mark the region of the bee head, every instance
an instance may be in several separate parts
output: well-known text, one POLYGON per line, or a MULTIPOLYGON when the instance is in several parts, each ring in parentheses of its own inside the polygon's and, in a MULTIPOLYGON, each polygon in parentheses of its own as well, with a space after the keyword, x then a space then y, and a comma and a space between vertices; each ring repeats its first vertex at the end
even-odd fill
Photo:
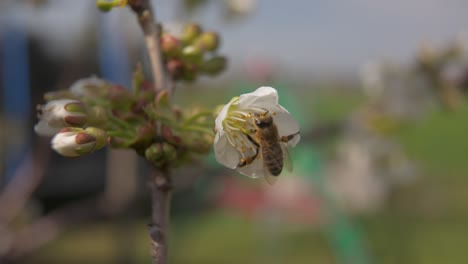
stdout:
POLYGON ((273 119, 271 115, 268 114, 268 112, 267 112, 260 114, 256 114, 255 117, 255 125, 260 128, 264 128, 269 126, 273 123, 273 119))

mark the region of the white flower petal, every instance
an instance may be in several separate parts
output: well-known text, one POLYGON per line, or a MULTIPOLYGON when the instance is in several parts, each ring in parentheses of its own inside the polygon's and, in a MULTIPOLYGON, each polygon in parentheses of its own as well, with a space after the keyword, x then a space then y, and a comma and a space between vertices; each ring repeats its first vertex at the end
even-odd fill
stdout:
POLYGON ((243 94, 239 97, 239 107, 247 109, 250 108, 263 108, 268 109, 274 107, 278 104, 278 95, 276 89, 269 87, 260 87, 255 91, 251 93, 243 94))
POLYGON ((218 131, 215 137, 214 141, 214 145, 215 157, 218 162, 229 168, 234 169, 236 168, 241 158, 240 154, 229 142, 225 133, 218 131))
MULTIPOLYGON (((300 128, 298 123, 289 113, 285 112, 278 112, 273 118, 275 123, 277 126, 279 135, 282 136, 287 136, 295 134, 299 132, 300 128)), ((288 143, 289 146, 294 146, 298 143, 300 139, 300 135, 298 134, 291 140, 288 143)))
POLYGON ((76 133, 72 132, 65 132, 67 133, 62 133, 56 134, 52 140, 51 145, 52 143, 52 148, 60 154, 67 157, 78 157, 79 155, 76 150, 76 145, 75 139, 76 133))
POLYGON ((39 117, 39 121, 33 129, 40 135, 45 136, 49 136, 53 135, 58 132, 63 128, 75 125, 78 125, 78 123, 67 123, 67 119, 73 121, 71 118, 75 118, 75 122, 81 120, 76 118, 81 118, 82 122, 85 123, 87 118, 87 114, 83 112, 76 111, 72 112, 67 110, 66 107, 70 104, 81 104, 81 102, 77 100, 65 99, 58 100, 50 100, 47 104, 40 106, 39 117))
POLYGON ((42 119, 34 126, 34 130, 38 135, 43 136, 52 136, 59 132, 61 128, 52 127, 48 125, 47 121, 42 119))
POLYGON ((252 178, 260 178, 265 176, 264 165, 262 157, 260 157, 250 164, 240 168, 238 168, 238 171, 242 174, 252 178))
POLYGON ((69 89, 71 93, 77 96, 84 96, 90 93, 89 88, 105 86, 109 84, 106 81, 95 76, 91 76, 91 77, 80 79, 76 81, 71 85, 69 89))

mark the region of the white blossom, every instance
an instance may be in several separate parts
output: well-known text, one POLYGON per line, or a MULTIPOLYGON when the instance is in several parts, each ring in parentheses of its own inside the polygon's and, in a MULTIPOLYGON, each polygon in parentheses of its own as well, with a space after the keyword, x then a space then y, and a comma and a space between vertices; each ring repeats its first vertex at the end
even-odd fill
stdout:
POLYGON ((78 96, 102 96, 108 89, 110 85, 108 82, 95 76, 90 76, 92 77, 84 78, 80 79, 76 81, 70 86, 69 90, 73 95, 78 96))
POLYGON ((64 99, 54 100, 50 101, 46 104, 38 107, 38 112, 39 122, 35 125, 34 129, 36 133, 42 136, 51 136, 55 134, 63 128, 73 126, 71 127, 78 126, 76 127, 82 126, 86 123, 88 118, 85 107, 80 101, 76 100, 64 99))
POLYGON ((85 129, 72 127, 68 127, 63 129, 58 133, 54 137, 51 142, 53 149, 60 154, 67 157, 76 157, 91 153, 103 147, 107 144, 107 136, 106 132, 100 129, 92 127, 89 127, 85 129))
POLYGON ((256 152, 256 146, 248 137, 254 138, 254 132, 256 128, 253 115, 268 112, 273 117, 273 121, 276 125, 280 137, 284 136, 295 135, 288 143, 279 143, 288 146, 294 146, 300 141, 299 128, 298 123, 285 108, 278 104, 278 95, 276 90, 271 87, 260 87, 256 91, 235 97, 221 109, 215 121, 216 135, 214 141, 214 146, 215 156, 218 162, 229 168, 236 169, 241 173, 250 177, 256 178, 265 176, 264 165, 260 150, 257 158, 252 163, 242 167, 238 166, 242 158, 253 157, 256 152))
POLYGON ((77 157, 94 151, 96 144, 96 138, 88 133, 84 130, 80 128, 65 128, 56 134, 52 140, 52 147, 55 151, 64 156, 69 157, 77 157))

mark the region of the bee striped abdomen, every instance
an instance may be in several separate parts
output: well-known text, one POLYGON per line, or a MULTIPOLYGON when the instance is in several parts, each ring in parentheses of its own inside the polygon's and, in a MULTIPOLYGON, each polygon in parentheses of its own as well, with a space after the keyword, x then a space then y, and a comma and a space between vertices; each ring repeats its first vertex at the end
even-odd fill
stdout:
POLYGON ((283 165, 283 155, 282 150, 280 144, 272 144, 274 145, 264 146, 262 149, 262 153, 264 161, 265 166, 273 176, 277 176, 282 173, 283 165))

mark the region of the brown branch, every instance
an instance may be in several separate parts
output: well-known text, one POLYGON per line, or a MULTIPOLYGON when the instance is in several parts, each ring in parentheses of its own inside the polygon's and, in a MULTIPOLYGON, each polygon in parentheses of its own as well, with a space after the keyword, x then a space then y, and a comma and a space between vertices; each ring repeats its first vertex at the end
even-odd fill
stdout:
POLYGON ((168 248, 167 240, 168 234, 167 235, 168 229, 170 206, 170 202, 172 194, 172 185, 169 173, 164 171, 153 168, 150 178, 149 186, 151 190, 152 210, 150 227, 149 232, 151 240, 151 253, 153 260, 153 264, 167 264, 168 248))
MULTIPOLYGON (((163 170, 153 168, 150 178, 149 184, 151 191, 152 209, 150 229, 149 232, 151 240, 151 252, 153 260, 153 264, 167 264, 168 248, 167 239, 170 203, 172 192, 172 185, 168 168, 163 170)), ((150 0, 129 0, 128 4, 137 16, 139 24, 143 31, 146 45, 150 59, 155 84, 154 88, 156 93, 166 90, 170 95, 172 86, 167 80, 165 71, 163 67, 163 62, 160 44, 160 33, 156 25, 156 20, 152 9, 150 0)))
POLYGON ((129 0, 128 4, 137 16, 138 21, 144 35, 145 42, 150 60, 151 64, 153 77, 155 82, 155 90, 156 92, 160 91, 164 89, 170 89, 167 87, 166 76, 161 55, 160 38, 160 33, 156 25, 156 21, 155 16, 152 10, 151 1, 149 0, 129 0))

